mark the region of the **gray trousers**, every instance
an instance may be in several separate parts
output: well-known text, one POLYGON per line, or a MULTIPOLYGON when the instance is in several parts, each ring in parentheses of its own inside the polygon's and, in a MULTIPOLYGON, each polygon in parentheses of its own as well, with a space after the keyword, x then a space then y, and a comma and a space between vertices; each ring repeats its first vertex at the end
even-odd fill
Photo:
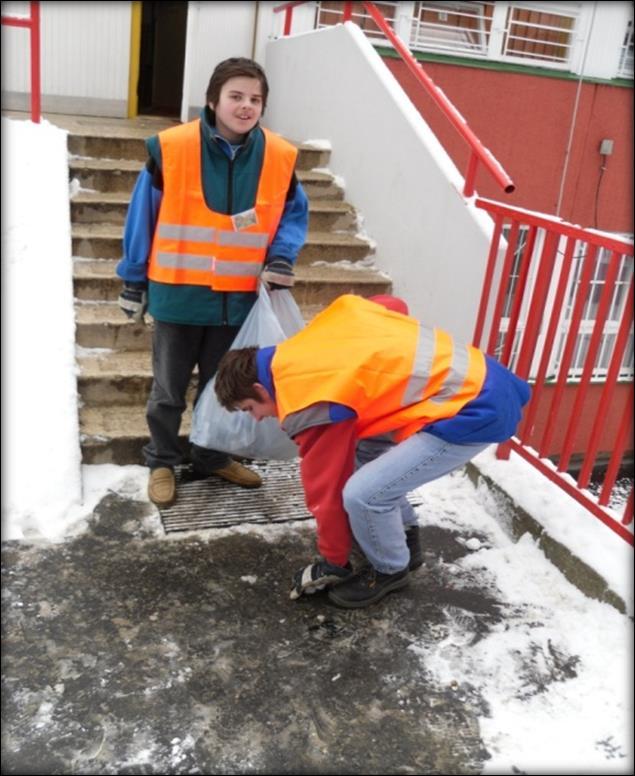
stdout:
MULTIPOLYGON (((186 408, 186 394, 195 366, 198 366, 198 388, 194 404, 214 374, 221 358, 231 345, 240 327, 236 326, 201 326, 177 324, 154 321, 152 354, 153 382, 146 413, 150 434, 150 442, 143 449, 146 465, 151 468, 174 467, 184 460, 184 450, 179 441, 179 432, 183 413, 186 408)), ((207 474, 228 464, 230 459, 226 453, 191 445, 191 459, 196 471, 202 474, 207 474)))

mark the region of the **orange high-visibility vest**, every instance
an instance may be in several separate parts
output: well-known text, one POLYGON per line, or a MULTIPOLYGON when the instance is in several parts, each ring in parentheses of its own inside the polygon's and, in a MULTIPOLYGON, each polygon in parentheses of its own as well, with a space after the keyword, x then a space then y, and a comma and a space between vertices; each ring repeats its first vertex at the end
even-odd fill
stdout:
POLYGON ((271 364, 279 418, 283 429, 292 436, 313 425, 329 422, 325 408, 330 401, 345 405, 357 412, 357 434, 361 438, 390 433, 397 442, 403 440, 433 421, 452 417, 480 393, 486 374, 485 355, 475 347, 456 344, 450 334, 439 329, 427 329, 414 318, 387 310, 378 304, 353 295, 344 295, 336 300, 300 332, 277 346, 271 364))
POLYGON ((212 211, 205 202, 202 186, 200 119, 159 133, 163 167, 164 190, 149 261, 148 277, 155 281, 174 284, 203 285, 219 291, 255 291, 268 247, 274 239, 284 207, 297 156, 297 149, 277 135, 265 129, 264 154, 254 209, 232 216, 212 211))

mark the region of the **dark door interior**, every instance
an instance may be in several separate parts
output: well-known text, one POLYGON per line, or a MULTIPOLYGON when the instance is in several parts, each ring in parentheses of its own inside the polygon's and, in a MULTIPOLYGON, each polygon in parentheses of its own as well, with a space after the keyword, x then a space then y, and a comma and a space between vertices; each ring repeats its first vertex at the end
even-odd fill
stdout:
POLYGON ((181 110, 188 2, 144 2, 142 4, 142 13, 139 78, 138 89, 138 110, 140 114, 151 114, 178 117, 181 110))

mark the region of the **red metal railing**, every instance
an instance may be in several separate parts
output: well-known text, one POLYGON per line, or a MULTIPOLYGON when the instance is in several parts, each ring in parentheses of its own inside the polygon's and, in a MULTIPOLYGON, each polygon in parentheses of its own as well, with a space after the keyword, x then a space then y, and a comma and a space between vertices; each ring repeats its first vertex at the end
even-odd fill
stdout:
POLYGON ((475 205, 487 211, 494 218, 494 229, 474 336, 475 346, 487 339, 487 352, 533 383, 532 396, 516 438, 499 447, 498 457, 507 457, 510 449, 518 453, 633 545, 633 500, 632 489, 621 520, 617 520, 607 506, 626 452, 632 452, 633 379, 619 379, 633 324, 633 244, 537 214, 478 198, 475 205), (600 452, 610 456, 598 498, 592 495, 587 488, 600 452), (583 458, 576 481, 567 474, 575 447, 583 458), (593 383, 602 344, 610 355, 600 377, 593 383), (592 319, 583 335, 583 315, 593 301, 592 319), (580 365, 574 379, 570 378, 575 354, 580 365), (617 416, 617 422, 607 423, 609 412, 617 416), (614 330, 607 341, 607 320, 614 330), (507 232, 507 248, 502 241, 503 232, 507 232), (581 348, 584 335, 586 352, 581 348))
MULTIPOLYGON (((469 197, 475 193, 475 180, 479 164, 483 165, 506 194, 514 191, 515 185, 502 166, 484 146, 468 125, 465 119, 424 70, 401 39, 397 36, 375 4, 371 2, 361 3, 374 22, 394 47, 410 71, 469 146, 471 151, 464 179, 463 195, 469 197)), ((283 36, 290 35, 294 8, 303 2, 290 2, 273 9, 275 13, 285 12, 283 36)), ((353 2, 343 2, 343 21, 348 21, 352 19, 353 2)))
POLYGON ((40 123, 41 116, 40 47, 40 2, 30 2, 30 17, 19 17, 1 16, 1 23, 8 26, 23 27, 30 30, 30 58, 31 80, 31 117, 33 122, 40 123))
MULTIPOLYGON (((533 383, 532 397, 516 437, 498 448, 497 455, 506 458, 512 449, 632 545, 633 495, 632 487, 621 519, 616 519, 614 511, 607 508, 628 446, 633 414, 633 383, 619 379, 632 325, 633 287, 633 244, 575 227, 556 219, 478 198, 475 203, 494 218, 494 229, 474 338, 478 347, 482 338, 487 340, 487 352, 533 383), (624 275, 628 278, 628 291, 620 297, 620 321, 616 323, 610 361, 601 381, 591 383, 609 312, 615 313, 615 292, 624 275), (580 374, 569 380, 574 351, 579 351, 582 315, 592 292, 596 296, 601 285, 599 300, 593 314, 592 329, 580 374), (586 489, 600 454, 609 458, 598 498, 586 489), (593 417, 587 439, 580 442, 579 417, 591 407, 593 417), (592 288, 598 258, 610 253, 606 275, 592 288), (584 455, 577 481, 567 474, 573 452, 584 455), (624 406, 617 423, 606 423, 610 411, 622 402, 624 406), (563 327, 563 308, 571 312, 563 327), (501 250, 504 229, 508 248, 501 250), (572 281, 573 270, 580 274, 572 281)), ((374 3, 362 2, 367 13, 392 44, 409 69, 468 144, 472 150, 465 175, 464 196, 472 196, 478 165, 482 163, 506 193, 514 191, 514 183, 474 134, 458 111, 436 86, 388 24, 374 3)), ((273 9, 285 13, 283 35, 290 35, 294 8, 303 2, 290 2, 273 9)), ((353 2, 342 3, 342 21, 352 20, 353 2)))

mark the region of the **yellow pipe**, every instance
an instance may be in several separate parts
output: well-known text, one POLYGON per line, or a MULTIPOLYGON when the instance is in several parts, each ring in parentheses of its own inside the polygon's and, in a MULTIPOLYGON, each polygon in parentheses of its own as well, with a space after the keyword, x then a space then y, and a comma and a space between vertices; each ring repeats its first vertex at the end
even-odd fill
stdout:
POLYGON ((142 3, 138 0, 131 1, 131 24, 130 47, 129 83, 128 92, 128 105, 127 114, 128 118, 135 118, 138 114, 138 96, 137 92, 139 76, 140 64, 141 28, 142 3))

